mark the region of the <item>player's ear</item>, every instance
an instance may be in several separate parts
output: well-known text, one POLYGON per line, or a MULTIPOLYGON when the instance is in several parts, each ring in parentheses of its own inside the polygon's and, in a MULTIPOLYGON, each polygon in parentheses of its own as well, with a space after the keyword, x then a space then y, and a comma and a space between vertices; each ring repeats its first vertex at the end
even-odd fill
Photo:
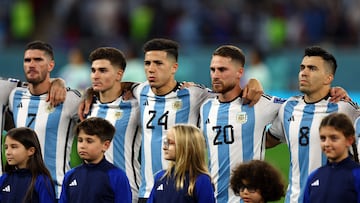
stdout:
POLYGON ((117 81, 121 81, 124 73, 124 70, 120 68, 119 68, 116 73, 116 79, 117 81))
POLYGON ((243 76, 244 72, 244 68, 242 67, 238 69, 237 73, 236 73, 239 78, 241 78, 243 76))
POLYGON ((334 79, 334 75, 332 74, 328 74, 325 79, 324 83, 327 85, 331 84, 332 83, 334 79))

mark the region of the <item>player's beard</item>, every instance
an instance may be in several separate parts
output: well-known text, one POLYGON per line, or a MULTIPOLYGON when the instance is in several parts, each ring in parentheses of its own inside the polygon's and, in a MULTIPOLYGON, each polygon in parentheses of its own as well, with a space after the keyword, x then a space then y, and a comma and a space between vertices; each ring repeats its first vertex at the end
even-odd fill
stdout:
POLYGON ((213 91, 217 93, 224 94, 234 89, 236 87, 234 86, 239 84, 231 84, 225 85, 222 81, 220 86, 218 82, 217 85, 214 86, 213 84, 213 91))
POLYGON ((30 78, 26 76, 26 78, 27 82, 33 85, 37 85, 40 84, 45 81, 47 72, 40 72, 37 77, 34 77, 30 78))

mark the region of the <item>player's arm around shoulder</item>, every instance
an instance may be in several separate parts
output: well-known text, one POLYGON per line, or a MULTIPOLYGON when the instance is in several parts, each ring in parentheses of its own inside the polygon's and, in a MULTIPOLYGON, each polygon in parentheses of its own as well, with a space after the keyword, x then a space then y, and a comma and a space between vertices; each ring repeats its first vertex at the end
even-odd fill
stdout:
POLYGON ((64 107, 62 108, 65 108, 67 112, 72 116, 70 117, 78 117, 77 115, 78 107, 81 101, 81 93, 78 91, 74 89, 67 88, 66 97, 65 101, 64 102, 64 107))

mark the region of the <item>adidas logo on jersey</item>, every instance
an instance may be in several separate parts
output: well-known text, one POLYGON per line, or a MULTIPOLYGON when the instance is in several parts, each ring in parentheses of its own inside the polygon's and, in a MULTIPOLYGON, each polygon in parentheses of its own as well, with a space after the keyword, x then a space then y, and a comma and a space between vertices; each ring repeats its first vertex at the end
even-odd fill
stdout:
POLYGON ((208 124, 210 124, 210 122, 209 118, 208 118, 205 123, 208 124))
POLYGON ((162 184, 158 186, 156 190, 161 191, 163 191, 164 187, 163 189, 163 184, 162 184))
POLYGON ((70 186, 77 186, 77 182, 75 178, 69 185, 70 186))
POLYGON ((148 106, 148 101, 146 100, 143 104, 143 106, 148 106))
POLYGON ((17 106, 17 108, 22 108, 22 102, 20 102, 17 106))
POLYGON ((10 189, 10 185, 7 185, 6 187, 1 190, 4 192, 10 192, 11 190, 10 189))
POLYGON ((319 185, 319 180, 318 179, 310 184, 312 185, 310 186, 319 186, 320 184, 319 185))
POLYGON ((295 121, 294 116, 292 116, 288 119, 289 123, 291 121, 295 121))

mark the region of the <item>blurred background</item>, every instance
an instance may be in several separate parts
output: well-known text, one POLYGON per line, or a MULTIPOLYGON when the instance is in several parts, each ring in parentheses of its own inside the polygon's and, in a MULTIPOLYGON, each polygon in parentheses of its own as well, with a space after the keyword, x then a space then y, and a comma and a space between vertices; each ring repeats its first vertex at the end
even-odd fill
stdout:
MULTIPOLYGON (((256 77, 262 82, 267 93, 283 97, 287 97, 297 92, 297 75, 305 46, 320 45, 329 50, 336 58, 339 66, 335 78, 334 85, 341 86, 347 90, 355 101, 359 102, 360 82, 359 84, 360 68, 356 67, 360 64, 360 0, 220 0, 183 0, 179 1, 159 0, 0 0, 0 76, 24 80, 22 66, 24 46, 30 41, 38 39, 48 42, 54 46, 56 65, 51 77, 64 77, 70 87, 81 89, 89 85, 89 64, 86 58, 92 50, 100 46, 111 46, 121 49, 126 55, 128 63, 124 80, 137 81, 144 81, 142 44, 153 37, 165 37, 178 41, 180 45, 179 70, 176 77, 179 81, 193 81, 210 87, 209 64, 212 52, 218 45, 231 44, 241 47, 246 54, 245 76, 242 83, 246 83, 247 77, 256 77)), ((269 150, 270 160, 283 170, 286 178, 288 162, 285 145, 278 151, 269 150)))

